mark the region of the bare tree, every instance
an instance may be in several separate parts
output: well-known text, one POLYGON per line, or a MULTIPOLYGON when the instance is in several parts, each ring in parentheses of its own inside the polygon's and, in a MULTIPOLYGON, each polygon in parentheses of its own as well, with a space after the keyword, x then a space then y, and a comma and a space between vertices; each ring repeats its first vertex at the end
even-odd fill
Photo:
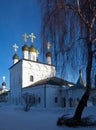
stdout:
POLYGON ((61 74, 64 70, 65 73, 64 67, 65 67, 67 62, 65 61, 70 61, 70 67, 73 68, 74 71, 77 65, 78 68, 78 64, 82 64, 83 62, 85 69, 86 67, 86 88, 87 88, 78 105, 74 115, 73 119, 79 121, 81 120, 82 113, 84 108, 86 104, 90 94, 91 84, 91 75, 93 55, 96 53, 95 42, 96 44, 96 1, 94 0, 43 0, 45 1, 41 0, 40 1, 42 9, 42 17, 43 15, 42 24, 42 30, 43 46, 43 50, 46 51, 45 45, 45 42, 50 41, 53 47, 54 58, 54 62, 56 62, 58 68, 58 61, 59 59, 62 64, 62 69, 61 74), (80 55, 78 54, 79 50, 81 52, 80 55), (60 56, 59 58, 57 57, 60 56))
POLYGON ((23 99, 25 104, 24 111, 29 111, 33 104, 34 106, 35 102, 35 98, 34 94, 25 93, 24 95, 23 93, 23 99))

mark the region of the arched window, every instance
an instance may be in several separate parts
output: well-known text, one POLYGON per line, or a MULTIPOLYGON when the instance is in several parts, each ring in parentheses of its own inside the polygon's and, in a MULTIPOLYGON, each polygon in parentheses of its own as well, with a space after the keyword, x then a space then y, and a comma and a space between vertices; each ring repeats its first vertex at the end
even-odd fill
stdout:
POLYGON ((34 80, 32 74, 30 77, 30 81, 33 82, 34 80))
POLYGON ((59 98, 55 97, 55 103, 58 103, 58 99, 59 98))
POLYGON ((66 100, 64 96, 62 99, 62 100, 63 105, 62 103, 63 107, 66 107, 66 100))
POLYGON ((77 106, 80 100, 78 97, 75 99, 74 100, 74 105, 76 105, 77 106))
POLYGON ((38 102, 40 103, 41 102, 41 98, 39 96, 38 98, 38 102))
POLYGON ((73 99, 71 98, 69 98, 69 106, 72 107, 73 105, 73 99))

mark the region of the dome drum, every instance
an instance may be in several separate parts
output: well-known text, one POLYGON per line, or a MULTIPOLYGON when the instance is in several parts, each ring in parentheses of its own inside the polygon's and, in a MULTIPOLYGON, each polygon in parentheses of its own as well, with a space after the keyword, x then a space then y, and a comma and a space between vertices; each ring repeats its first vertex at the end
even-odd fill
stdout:
POLYGON ((52 56, 51 52, 47 52, 46 55, 46 57, 52 57, 52 56))

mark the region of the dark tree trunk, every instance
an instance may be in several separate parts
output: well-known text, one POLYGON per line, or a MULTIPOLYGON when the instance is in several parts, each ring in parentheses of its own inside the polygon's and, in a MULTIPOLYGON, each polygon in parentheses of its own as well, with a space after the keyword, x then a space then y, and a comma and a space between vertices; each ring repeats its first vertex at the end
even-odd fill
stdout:
POLYGON ((81 119, 82 113, 84 109, 87 104, 88 99, 90 95, 91 83, 91 76, 92 62, 92 42, 91 33, 91 29, 88 29, 88 41, 87 45, 88 51, 88 60, 86 70, 86 90, 79 103, 77 107, 73 118, 74 118, 74 120, 80 121, 81 119))
POLYGON ((85 107, 86 105, 87 107, 87 102, 90 94, 90 90, 88 89, 87 88, 79 103, 77 107, 73 118, 75 119, 73 120, 80 121, 81 119, 82 113, 85 107))

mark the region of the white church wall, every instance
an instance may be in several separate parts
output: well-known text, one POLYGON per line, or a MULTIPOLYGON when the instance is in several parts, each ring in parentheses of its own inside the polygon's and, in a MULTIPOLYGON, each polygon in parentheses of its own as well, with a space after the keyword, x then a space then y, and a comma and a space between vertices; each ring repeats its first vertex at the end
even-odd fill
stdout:
POLYGON ((33 106, 40 107, 45 107, 44 104, 44 99, 45 101, 44 96, 44 85, 40 85, 42 86, 29 87, 25 88, 22 89, 22 95, 26 93, 33 95, 34 95, 35 99, 35 102, 33 106))
POLYGON ((69 102, 68 93, 68 89, 62 88, 61 91, 61 95, 60 93, 61 97, 61 107, 65 108, 63 107, 69 107, 69 103, 68 100, 69 102))
POLYGON ((50 108, 55 107, 60 107, 61 106, 60 101, 61 97, 60 99, 60 92, 59 94, 60 87, 55 85, 47 85, 46 88, 46 107, 48 108, 52 107, 50 108))
POLYGON ((23 90, 23 94, 25 93, 29 93, 34 95, 35 97, 35 102, 34 106, 39 107, 50 108, 63 107, 67 108, 72 107, 76 107, 78 103, 80 100, 80 99, 84 92, 84 89, 62 89, 64 88, 59 86, 53 85, 39 85, 41 86, 37 86, 25 88, 23 90))
POLYGON ((36 52, 29 52, 29 60, 36 61, 36 56, 37 58, 36 54, 37 56, 36 52))
POLYGON ((68 92, 68 96, 69 98, 73 98, 73 99, 78 97, 81 98, 84 92, 84 89, 78 89, 80 88, 76 89, 69 89, 68 92))
POLYGON ((84 93, 85 89, 81 89, 77 88, 79 89, 76 88, 74 89, 63 89, 62 92, 62 107, 76 107, 79 102, 81 98, 84 93), (64 101, 64 99, 65 99, 65 100, 64 101))
POLYGON ((22 76, 23 76, 22 81, 22 86, 23 88, 32 84, 35 82, 39 81, 40 80, 45 79, 49 77, 52 77, 56 75, 55 67, 53 66, 48 65, 44 64, 43 64, 36 62, 24 60, 21 62, 23 62, 22 67, 23 71, 22 76), (33 81, 30 80, 30 76, 33 77, 33 81))
POLYGON ((29 52, 25 50, 23 52, 23 58, 28 60, 29 58, 29 52))
POLYGON ((10 84, 11 94, 10 95, 11 99, 11 103, 15 104, 19 104, 21 99, 21 92, 22 78, 22 61, 19 62, 13 66, 10 70, 10 84))
POLYGON ((22 84, 22 61, 19 62, 13 66, 10 70, 10 87, 13 86, 17 86, 22 84))
POLYGON ((68 96, 69 94, 69 107, 70 105, 70 99, 72 99, 73 100, 72 107, 78 106, 77 105, 85 91, 84 89, 78 89, 80 88, 76 89, 73 89, 69 90, 68 94, 69 92, 68 96))
POLYGON ((60 98, 61 100, 59 93, 59 88, 60 87, 56 86, 51 85, 53 86, 49 85, 42 85, 38 86, 25 88, 23 89, 22 94, 28 93, 34 95, 35 97, 35 104, 32 106, 41 107, 48 108, 61 107, 61 105, 60 98))

